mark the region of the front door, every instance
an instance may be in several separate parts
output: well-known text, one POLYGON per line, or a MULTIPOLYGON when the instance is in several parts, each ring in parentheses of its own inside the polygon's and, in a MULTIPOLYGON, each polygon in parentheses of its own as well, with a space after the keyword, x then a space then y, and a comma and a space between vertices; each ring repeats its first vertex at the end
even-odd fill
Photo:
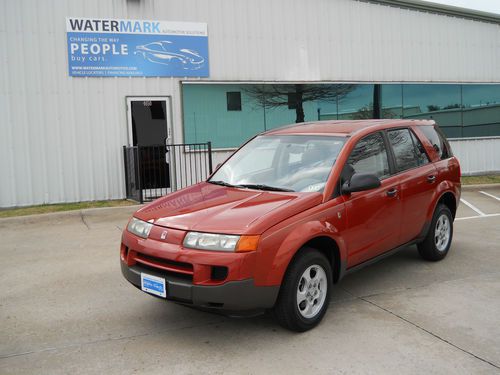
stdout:
POLYGON ((400 198, 400 186, 398 176, 391 176, 389 164, 389 158, 385 142, 381 133, 377 132, 361 139, 356 145, 351 153, 344 170, 350 174, 357 173, 369 173, 374 174, 381 179, 381 186, 372 190, 357 192, 347 195, 343 195, 345 206, 347 227, 344 231, 344 239, 347 245, 348 258, 347 263, 347 268, 357 265, 397 246, 399 239, 401 214, 402 208, 400 198))
POLYGON ((170 142, 171 135, 169 109, 169 98, 149 97, 128 97, 127 101, 129 140, 130 146, 137 146, 137 154, 139 166, 141 183, 142 189, 149 189, 150 194, 161 196, 166 193, 166 189, 170 186, 170 175, 168 155, 165 145, 170 142))

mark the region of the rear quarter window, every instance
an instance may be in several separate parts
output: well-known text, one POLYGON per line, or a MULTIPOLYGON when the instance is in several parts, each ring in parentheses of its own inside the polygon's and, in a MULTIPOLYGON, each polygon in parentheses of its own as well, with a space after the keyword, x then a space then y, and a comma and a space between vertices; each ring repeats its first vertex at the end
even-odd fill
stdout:
POLYGON ((419 128, 429 141, 438 154, 441 160, 449 158, 452 156, 451 149, 448 142, 443 134, 440 129, 436 126, 419 126, 419 128))

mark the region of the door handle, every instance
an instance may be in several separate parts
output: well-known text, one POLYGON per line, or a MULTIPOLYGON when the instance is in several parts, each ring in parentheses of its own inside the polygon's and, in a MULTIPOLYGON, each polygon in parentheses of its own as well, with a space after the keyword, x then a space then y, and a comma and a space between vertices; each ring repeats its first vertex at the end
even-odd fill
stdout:
POLYGON ((432 183, 436 180, 436 176, 434 175, 430 175, 427 177, 427 181, 430 183, 432 183))
POLYGON ((393 189, 388 190, 386 193, 387 196, 391 197, 395 197, 397 195, 398 191, 396 188, 391 188, 393 189))

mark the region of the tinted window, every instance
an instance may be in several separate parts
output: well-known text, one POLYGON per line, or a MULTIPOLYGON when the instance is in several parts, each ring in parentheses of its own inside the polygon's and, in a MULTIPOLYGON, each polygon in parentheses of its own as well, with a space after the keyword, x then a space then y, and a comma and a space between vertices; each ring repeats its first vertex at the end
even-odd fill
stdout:
POLYGON ((443 159, 449 158, 450 156, 449 146, 442 133, 438 132, 436 128, 431 126, 420 126, 419 128, 424 134, 433 146, 438 153, 440 158, 443 159))
POLYGON ((241 101, 241 92, 228 92, 226 93, 227 99, 227 110, 230 111, 240 111, 242 110, 241 101))
POLYGON ((461 89, 461 85, 439 84, 405 84, 403 87, 403 118, 414 119, 433 119, 447 129, 448 133, 453 136, 459 136, 461 125, 462 127, 462 117, 461 113, 462 109, 461 89))
POLYGON ((418 160, 417 160, 413 142, 410 133, 408 129, 400 129, 388 131, 388 137, 394 152, 397 170, 402 171, 414 168, 418 166, 418 160))
MULTIPOLYGON (((500 85, 490 85, 486 84, 480 85, 472 84, 462 85, 463 102, 462 103, 463 126, 459 134, 445 132, 450 137, 496 136, 500 134, 500 85)), ((436 119, 439 124, 442 125, 440 120, 436 119)), ((440 129, 445 131, 448 129, 440 129)))
POLYGON ((420 141, 413 132, 413 131, 410 130, 410 134, 414 144, 417 157, 419 165, 423 165, 429 163, 429 159, 426 152, 424 147, 420 141))
POLYGON ((390 173, 386 149, 381 133, 375 133, 364 138, 359 141, 353 150, 347 162, 348 165, 353 168, 353 173, 371 173, 376 175, 377 177, 382 178, 389 176, 390 173))

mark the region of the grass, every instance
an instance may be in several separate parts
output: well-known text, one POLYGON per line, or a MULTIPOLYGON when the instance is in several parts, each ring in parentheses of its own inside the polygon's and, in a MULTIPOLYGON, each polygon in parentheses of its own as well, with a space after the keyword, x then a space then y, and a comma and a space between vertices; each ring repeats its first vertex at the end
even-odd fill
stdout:
POLYGON ((5 209, 0 209, 0 218, 38 214, 66 211, 78 210, 90 208, 109 207, 116 207, 133 205, 138 203, 127 200, 109 200, 105 201, 93 201, 72 203, 52 204, 48 204, 31 206, 5 209))
POLYGON ((465 185, 485 184, 500 183, 500 175, 486 175, 482 176, 462 176, 461 179, 462 184, 465 185))

